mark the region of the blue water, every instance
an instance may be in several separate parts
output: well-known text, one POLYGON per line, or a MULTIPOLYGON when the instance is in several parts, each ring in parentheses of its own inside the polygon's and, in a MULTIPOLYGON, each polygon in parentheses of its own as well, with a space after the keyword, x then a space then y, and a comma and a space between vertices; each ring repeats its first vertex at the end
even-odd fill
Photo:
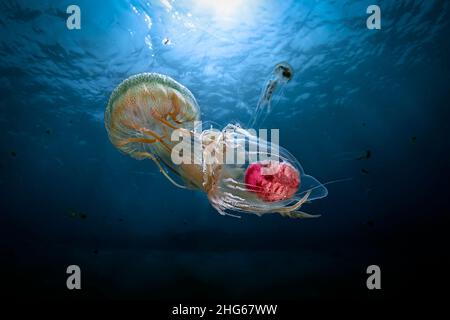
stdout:
POLYGON ((449 40, 449 1, 377 1, 382 13, 381 31, 366 29, 366 9, 373 1, 264 0, 234 1, 83 1, 0 1, 0 147, 0 221, 1 275, 7 278, 4 293, 15 296, 63 297, 73 295, 65 287, 67 265, 80 265, 83 275, 81 297, 174 299, 265 298, 278 299, 395 297, 418 290, 438 279, 444 258, 445 210, 448 194, 449 40), (280 129, 280 144, 297 158, 307 172, 323 182, 344 178, 352 180, 329 185, 329 196, 304 207, 307 212, 323 214, 319 219, 293 220, 274 215, 263 216, 243 215, 241 219, 220 216, 209 204, 204 194, 175 188, 159 172, 151 161, 137 161, 117 151, 108 139, 102 118, 110 93, 125 78, 144 71, 167 74, 191 90, 200 105, 202 118, 224 126, 229 123, 247 123, 254 111, 263 86, 275 64, 286 60, 294 69, 294 79, 283 88, 266 126, 280 129), (366 269, 369 264, 379 264, 383 272, 383 295, 366 290, 366 269), (75 3, 81 8, 81 30, 66 29, 66 7, 75 3), (368 149, 372 152, 369 159, 355 160, 368 149))

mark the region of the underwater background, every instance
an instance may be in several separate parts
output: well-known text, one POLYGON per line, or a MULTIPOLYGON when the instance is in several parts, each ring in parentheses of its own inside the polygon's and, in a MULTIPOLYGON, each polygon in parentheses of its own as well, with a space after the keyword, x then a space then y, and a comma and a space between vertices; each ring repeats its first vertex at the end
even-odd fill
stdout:
POLYGON ((217 299, 384 299, 432 295, 443 283, 447 258, 449 153, 449 1, 349 1, 288 0, 208 1, 84 1, 0 1, 0 193, 0 269, 2 296, 37 298, 111 298, 168 300, 217 299), (200 105, 202 118, 224 126, 229 123, 247 123, 254 111, 263 85, 275 64, 285 60, 294 68, 294 78, 283 89, 266 124, 268 128, 280 128, 280 144, 298 159, 306 172, 323 182, 344 178, 352 180, 328 185, 329 196, 304 206, 304 211, 322 215, 319 219, 295 220, 275 215, 243 215, 241 219, 219 215, 209 204, 204 193, 174 188, 149 160, 138 161, 119 152, 108 140, 102 117, 111 92, 123 79, 141 72, 156 72, 168 75, 189 88, 200 105), (66 266, 78 264, 82 271, 82 291, 66 290, 66 266), (373 263, 381 267, 382 290, 368 291, 366 268, 373 263), (367 7, 373 3, 381 7, 381 30, 370 30, 366 28, 367 7), (68 30, 66 8, 73 3, 81 8, 81 30, 68 30))

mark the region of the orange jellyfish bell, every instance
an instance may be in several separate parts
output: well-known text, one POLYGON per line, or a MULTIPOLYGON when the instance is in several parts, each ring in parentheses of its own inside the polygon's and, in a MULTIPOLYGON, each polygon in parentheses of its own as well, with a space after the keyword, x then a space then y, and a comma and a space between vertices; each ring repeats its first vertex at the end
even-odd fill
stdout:
POLYGON ((140 152, 148 151, 148 145, 157 142, 163 144, 170 143, 170 132, 181 127, 189 130, 194 128, 194 122, 200 119, 199 107, 192 93, 186 88, 171 78, 157 73, 143 73, 131 77, 122 82, 113 92, 109 100, 105 113, 105 125, 111 142, 120 150, 135 157, 140 158, 140 152))
POLYGON ((180 167, 173 164, 171 160, 171 152, 176 143, 171 140, 171 135, 174 130, 179 129, 190 131, 194 129, 195 122, 200 119, 200 113, 198 105, 192 93, 185 87, 168 76, 155 73, 143 73, 131 77, 123 81, 112 93, 105 111, 105 125, 110 140, 114 146, 123 152, 137 159, 151 159, 157 164, 160 170, 171 182, 180 187, 185 187, 174 181, 168 174, 162 164, 163 164, 183 178, 190 175, 179 171, 190 170, 188 166, 180 167))

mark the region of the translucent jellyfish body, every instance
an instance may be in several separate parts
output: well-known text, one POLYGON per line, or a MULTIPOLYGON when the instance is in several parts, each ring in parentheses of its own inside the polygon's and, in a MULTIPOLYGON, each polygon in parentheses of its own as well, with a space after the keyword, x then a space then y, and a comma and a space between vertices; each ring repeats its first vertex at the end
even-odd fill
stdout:
POLYGON ((278 213, 285 216, 302 218, 315 217, 298 210, 306 202, 327 196, 327 189, 314 178, 305 174, 297 160, 283 148, 260 138, 253 132, 232 124, 228 125, 222 130, 211 128, 202 131, 200 119, 200 110, 193 95, 188 89, 169 77, 152 72, 131 77, 120 84, 114 91, 111 96, 105 112, 105 125, 112 144, 121 151, 137 159, 152 159, 163 174, 176 186, 200 190, 206 193, 211 204, 219 213, 233 215, 232 212, 245 212, 260 215, 267 213, 278 213))
POLYGON ((215 209, 224 215, 228 211, 248 212, 260 215, 267 213, 278 213, 285 216, 300 218, 316 217, 300 211, 300 207, 306 202, 325 197, 328 193, 326 188, 321 183, 311 176, 305 174, 299 162, 284 148, 259 138, 250 131, 235 125, 229 125, 217 134, 214 140, 214 152, 208 151, 208 155, 204 155, 204 159, 208 159, 209 155, 213 153, 216 163, 205 165, 205 182, 209 179, 208 198, 215 209))

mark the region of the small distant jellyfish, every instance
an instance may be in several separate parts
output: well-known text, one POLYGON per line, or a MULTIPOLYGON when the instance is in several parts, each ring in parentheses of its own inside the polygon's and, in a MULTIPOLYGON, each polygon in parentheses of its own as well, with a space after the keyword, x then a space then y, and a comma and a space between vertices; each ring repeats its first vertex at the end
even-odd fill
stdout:
POLYGON ((271 113, 273 96, 276 91, 285 84, 289 82, 293 77, 293 68, 286 62, 280 62, 274 67, 270 76, 266 81, 256 107, 255 115, 252 118, 249 124, 250 129, 256 126, 261 124, 266 118, 269 113, 271 113))
MULTIPOLYGON (((251 131, 234 124, 229 124, 221 130, 211 127, 204 130, 199 126, 200 116, 200 109, 192 93, 182 85, 169 77, 154 73, 144 73, 126 79, 113 91, 105 111, 105 124, 109 138, 113 145, 121 151, 137 159, 149 159, 155 162, 162 174, 174 185, 181 188, 198 190, 206 194, 210 203, 220 214, 236 216, 234 212, 252 213, 258 215, 274 213, 293 218, 310 218, 318 216, 299 211, 303 204, 325 197, 328 192, 324 185, 310 175, 305 174, 298 160, 282 147, 264 140, 254 135, 251 131), (271 150, 271 155, 265 150, 271 150)), ((276 71, 282 73, 286 71, 280 66, 276 71)))

